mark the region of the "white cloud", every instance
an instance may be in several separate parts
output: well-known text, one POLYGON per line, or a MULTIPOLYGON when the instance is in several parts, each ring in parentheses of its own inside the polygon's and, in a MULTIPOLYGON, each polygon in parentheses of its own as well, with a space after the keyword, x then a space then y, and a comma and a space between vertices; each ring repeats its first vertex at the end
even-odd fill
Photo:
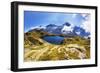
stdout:
POLYGON ((85 29, 86 32, 90 32, 91 30, 91 26, 89 21, 84 21, 81 27, 84 29, 85 29))
POLYGON ((84 18, 88 15, 84 13, 83 13, 80 15, 84 18))
POLYGON ((90 32, 91 30, 91 24, 90 19, 90 15, 85 14, 81 14, 83 15, 81 16, 85 18, 85 20, 83 20, 82 25, 79 27, 83 27, 81 28, 85 29, 86 32, 90 32))
POLYGON ((85 20, 89 20, 90 19, 90 15, 85 13, 86 14, 81 14, 81 15, 85 20))

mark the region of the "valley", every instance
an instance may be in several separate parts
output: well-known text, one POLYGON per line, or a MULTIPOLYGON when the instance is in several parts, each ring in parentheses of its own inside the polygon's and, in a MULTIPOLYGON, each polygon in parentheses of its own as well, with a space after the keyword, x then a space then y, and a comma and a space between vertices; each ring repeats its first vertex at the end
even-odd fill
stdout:
POLYGON ((80 36, 76 35, 74 35, 74 36, 70 34, 66 35, 62 34, 55 34, 49 33, 45 31, 38 29, 40 30, 35 29, 33 30, 32 30, 28 32, 24 33, 24 60, 25 62, 38 61, 49 61, 64 60, 69 60, 74 59, 72 60, 81 59, 89 59, 90 57, 90 39, 88 38, 84 38, 80 36), (42 39, 45 37, 46 37, 48 36, 51 38, 42 39), (53 37, 57 36, 56 37, 56 38, 53 37), (63 38, 63 39, 61 38, 62 36, 63 38), (49 39, 51 40, 48 40, 49 39))

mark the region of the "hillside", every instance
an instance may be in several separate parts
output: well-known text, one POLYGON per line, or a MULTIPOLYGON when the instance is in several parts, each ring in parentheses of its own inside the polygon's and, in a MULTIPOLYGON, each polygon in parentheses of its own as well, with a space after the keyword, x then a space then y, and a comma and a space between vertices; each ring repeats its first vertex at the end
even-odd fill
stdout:
POLYGON ((89 59, 90 57, 90 39, 86 39, 79 36, 72 36, 70 38, 68 34, 68 37, 64 35, 56 35, 56 36, 63 36, 64 38, 62 42, 60 43, 62 44, 53 44, 43 39, 43 37, 48 36, 55 36, 55 35, 56 34, 53 34, 46 32, 42 30, 39 30, 35 29, 33 30, 32 30, 28 32, 24 33, 24 49, 25 47, 24 56, 24 61, 45 61, 54 60, 52 61, 59 60, 63 60, 78 59, 89 59))

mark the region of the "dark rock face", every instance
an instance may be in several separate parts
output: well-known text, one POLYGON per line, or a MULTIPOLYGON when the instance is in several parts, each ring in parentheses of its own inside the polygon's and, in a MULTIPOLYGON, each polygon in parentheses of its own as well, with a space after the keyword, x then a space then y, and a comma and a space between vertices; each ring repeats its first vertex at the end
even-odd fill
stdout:
POLYGON ((71 24, 67 22, 64 24, 62 25, 71 26, 71 24))
POLYGON ((61 25, 50 24, 46 26, 44 27, 46 28, 42 28, 42 25, 40 29, 39 27, 31 30, 29 32, 36 30, 39 31, 37 30, 42 31, 44 31, 51 34, 62 35, 62 34, 66 35, 70 35, 77 36, 78 34, 78 36, 90 38, 89 35, 90 37, 90 32, 86 32, 85 29, 84 29, 81 27, 76 26, 72 27, 73 28, 69 30, 68 28, 68 32, 67 30, 66 32, 67 28, 65 30, 61 30, 66 27, 70 27, 73 26, 69 23, 67 22, 61 25))

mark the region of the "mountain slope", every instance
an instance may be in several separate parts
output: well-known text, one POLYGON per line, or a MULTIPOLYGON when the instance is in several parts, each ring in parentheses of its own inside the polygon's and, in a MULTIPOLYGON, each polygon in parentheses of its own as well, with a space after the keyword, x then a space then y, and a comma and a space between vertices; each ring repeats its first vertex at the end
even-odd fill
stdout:
MULTIPOLYGON (((33 30, 39 30, 44 31, 50 34, 63 35, 61 34, 67 35, 72 34, 70 35, 75 35, 80 36, 85 38, 88 37, 86 38, 90 37, 90 32, 85 32, 87 31, 83 28, 78 26, 74 26, 71 24, 67 22, 61 25, 59 25, 51 24, 47 25, 44 27, 41 26, 41 27, 34 28, 33 30)), ((31 29, 30 31, 32 31, 31 29)))
POLYGON ((75 36, 60 34, 61 35, 46 32, 45 30, 41 29, 32 29, 34 30, 30 30, 29 32, 24 33, 24 49, 25 47, 24 54, 24 61, 28 62, 31 61, 50 61, 54 60, 52 61, 59 60, 64 60, 79 59, 89 59, 90 57, 90 40, 76 35, 75 36), (44 39, 42 38, 46 36, 60 36, 64 37, 64 39, 62 43, 58 45, 50 43, 44 40, 44 39))

